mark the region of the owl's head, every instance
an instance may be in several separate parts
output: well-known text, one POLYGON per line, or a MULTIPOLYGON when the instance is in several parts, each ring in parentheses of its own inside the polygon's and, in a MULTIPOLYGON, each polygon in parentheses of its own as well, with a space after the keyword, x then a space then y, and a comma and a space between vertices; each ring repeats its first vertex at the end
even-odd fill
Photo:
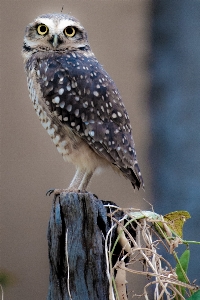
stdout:
POLYGON ((45 51, 51 52, 56 50, 56 52, 61 51, 73 50, 89 48, 86 31, 77 19, 69 15, 65 14, 45 14, 37 17, 34 22, 29 24, 26 28, 24 39, 24 43, 22 53, 25 59, 29 58, 33 53, 40 51, 44 52, 45 51))

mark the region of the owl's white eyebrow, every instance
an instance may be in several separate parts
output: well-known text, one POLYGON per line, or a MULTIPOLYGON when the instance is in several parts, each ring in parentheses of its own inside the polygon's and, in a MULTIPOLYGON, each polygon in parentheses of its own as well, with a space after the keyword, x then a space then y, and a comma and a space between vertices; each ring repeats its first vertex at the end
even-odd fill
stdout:
POLYGON ((69 26, 73 26, 77 27, 77 23, 72 20, 60 20, 60 21, 57 28, 59 29, 57 30, 63 30, 67 27, 69 26))
MULTIPOLYGON (((53 20, 45 18, 38 18, 40 19, 36 19, 37 24, 38 23, 45 24, 48 28, 57 32, 58 31, 63 31, 66 27, 71 26, 76 26, 77 28, 77 23, 72 20, 68 20, 64 19, 65 20, 59 20, 58 24, 59 25, 55 26, 55 22, 53 20)), ((53 31, 52 33, 54 33, 53 31)))
POLYGON ((46 26, 50 28, 54 27, 54 23, 53 20, 45 18, 41 18, 34 20, 37 22, 35 23, 41 24, 39 23, 44 24, 46 25, 46 26))

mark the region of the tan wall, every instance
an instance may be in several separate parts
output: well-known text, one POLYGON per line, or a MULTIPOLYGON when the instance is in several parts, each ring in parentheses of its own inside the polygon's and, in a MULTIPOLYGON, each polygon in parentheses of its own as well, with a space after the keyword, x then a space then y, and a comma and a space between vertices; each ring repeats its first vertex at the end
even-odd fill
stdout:
POLYGON ((90 44, 96 56, 117 84, 126 106, 131 119, 139 163, 145 180, 146 192, 134 192, 130 183, 111 171, 94 178, 90 186, 90 190, 102 199, 113 201, 124 208, 130 206, 143 209, 147 206, 143 198, 150 200, 150 172, 148 164, 149 122, 149 115, 147 103, 149 83, 147 68, 150 34, 150 0, 104 1, 91 0, 85 1, 51 1, 37 0, 31 1, 23 0, 13 1, 1 2, 1 56, 1 154, 1 261, 0 266, 13 273, 16 278, 16 284, 5 290, 5 300, 27 300, 46 299, 49 273, 48 265, 46 233, 52 201, 52 197, 46 197, 45 193, 50 187, 63 188, 67 187, 74 173, 74 167, 64 162, 37 118, 28 95, 22 59, 20 55, 25 27, 30 22, 39 14, 60 11, 64 3, 64 13, 70 13, 79 19, 88 32, 90 44))

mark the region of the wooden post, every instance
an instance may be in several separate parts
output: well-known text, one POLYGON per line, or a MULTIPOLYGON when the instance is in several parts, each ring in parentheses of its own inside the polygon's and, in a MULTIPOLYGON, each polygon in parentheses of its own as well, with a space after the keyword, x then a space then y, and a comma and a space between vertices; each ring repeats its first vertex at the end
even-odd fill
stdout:
POLYGON ((106 270, 106 264, 104 244, 108 224, 107 219, 107 212, 102 201, 97 199, 92 193, 66 193, 54 198, 54 202, 50 218, 48 232, 49 260, 50 268, 48 300, 89 300, 93 299, 98 300, 105 300, 109 299, 109 285, 106 270))

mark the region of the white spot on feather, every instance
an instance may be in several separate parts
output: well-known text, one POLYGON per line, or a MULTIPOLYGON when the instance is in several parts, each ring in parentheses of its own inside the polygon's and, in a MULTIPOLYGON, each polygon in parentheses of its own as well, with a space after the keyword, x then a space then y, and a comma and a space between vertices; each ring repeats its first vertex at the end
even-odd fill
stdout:
POLYGON ((72 105, 70 103, 69 106, 68 104, 66 108, 68 112, 71 112, 72 108, 72 105))
POLYGON ((66 102, 62 101, 59 106, 61 107, 59 108, 64 108, 65 104, 65 103, 66 102))
POLYGON ((64 89, 62 87, 61 90, 60 88, 58 92, 60 96, 61 95, 64 93, 64 89))
POLYGON ((93 93, 97 98, 99 95, 100 94, 96 91, 94 91, 93 93))
POLYGON ((76 109, 75 112, 75 116, 78 117, 79 115, 79 109, 76 109))
POLYGON ((56 96, 53 100, 52 98, 52 102, 55 103, 59 103, 60 101, 60 97, 56 96))
POLYGON ((71 89, 71 85, 69 83, 66 88, 67 88, 68 91, 72 90, 71 89))
POLYGON ((60 138, 59 134, 58 136, 57 134, 55 138, 53 138, 53 142, 56 144, 59 142, 60 138))
POLYGON ((117 118, 117 116, 114 112, 112 115, 113 118, 117 118))
POLYGON ((78 101, 79 101, 80 97, 79 99, 79 96, 75 96, 75 100, 78 101))
POLYGON ((51 136, 53 136, 55 132, 55 129, 53 128, 51 128, 47 130, 48 134, 51 136))
POLYGON ((89 131, 89 134, 92 138, 95 134, 95 132, 93 131, 89 131))

